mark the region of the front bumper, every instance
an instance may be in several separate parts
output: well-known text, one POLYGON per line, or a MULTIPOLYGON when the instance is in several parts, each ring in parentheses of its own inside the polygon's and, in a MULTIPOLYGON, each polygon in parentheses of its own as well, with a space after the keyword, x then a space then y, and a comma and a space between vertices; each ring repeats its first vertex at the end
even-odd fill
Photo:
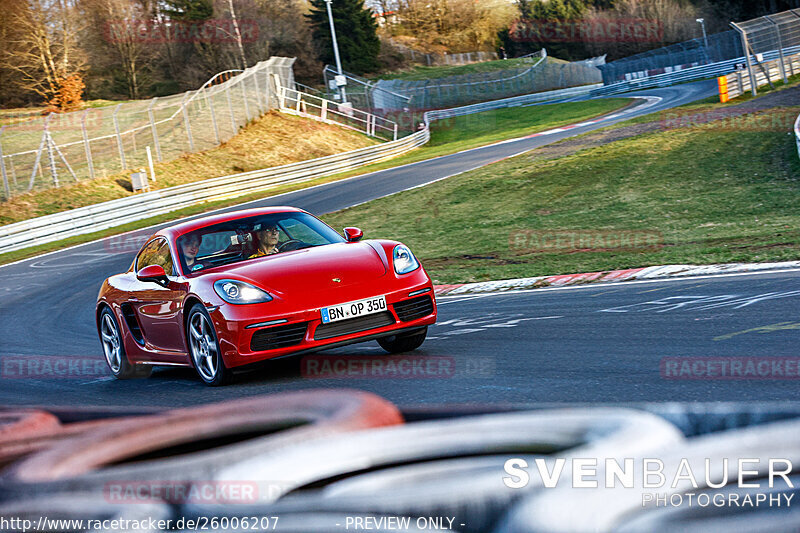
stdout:
POLYGON ((435 323, 437 312, 432 283, 424 272, 414 280, 409 280, 389 292, 372 289, 349 290, 330 297, 329 306, 382 295, 386 297, 387 311, 323 326, 319 307, 291 311, 287 309, 274 309, 274 313, 265 314, 263 310, 270 310, 270 303, 247 306, 224 305, 211 312, 226 366, 232 368, 299 353, 305 353, 374 339, 397 332, 413 331, 435 323), (429 299, 430 303, 424 302, 425 297, 429 299))

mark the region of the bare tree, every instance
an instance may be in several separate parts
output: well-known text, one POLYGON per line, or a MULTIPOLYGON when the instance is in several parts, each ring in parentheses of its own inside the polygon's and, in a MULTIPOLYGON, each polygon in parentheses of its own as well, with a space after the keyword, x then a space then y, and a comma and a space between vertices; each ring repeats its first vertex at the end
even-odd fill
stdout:
POLYGON ((97 67, 102 67, 107 70, 119 70, 122 74, 128 99, 139 99, 142 94, 142 83, 153 59, 158 56, 161 44, 147 37, 154 28, 154 20, 151 13, 147 11, 147 6, 135 0, 84 0, 83 6, 87 15, 94 23, 95 30, 90 37, 91 46, 87 46, 95 58, 93 64, 97 67))
POLYGON ((74 0, 29 0, 10 14, 10 22, 15 31, 8 48, 4 50, 2 61, 6 68, 16 73, 12 82, 23 91, 30 91, 48 100, 58 91, 60 81, 75 74, 79 74, 86 68, 85 55, 78 45, 79 37, 83 27, 78 16, 74 0))

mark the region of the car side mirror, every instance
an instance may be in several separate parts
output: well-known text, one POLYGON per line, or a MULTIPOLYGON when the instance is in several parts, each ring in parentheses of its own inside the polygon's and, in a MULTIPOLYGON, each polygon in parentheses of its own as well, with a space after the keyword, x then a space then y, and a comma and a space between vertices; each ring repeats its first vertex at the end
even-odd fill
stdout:
POLYGON ((363 237, 363 231, 358 228, 354 227, 345 227, 344 230, 344 234, 347 242, 356 242, 360 241, 363 237))
POLYGON ((146 282, 153 282, 162 285, 166 284, 168 280, 166 273, 163 267, 159 265, 149 265, 138 271, 136 276, 139 281, 146 282))

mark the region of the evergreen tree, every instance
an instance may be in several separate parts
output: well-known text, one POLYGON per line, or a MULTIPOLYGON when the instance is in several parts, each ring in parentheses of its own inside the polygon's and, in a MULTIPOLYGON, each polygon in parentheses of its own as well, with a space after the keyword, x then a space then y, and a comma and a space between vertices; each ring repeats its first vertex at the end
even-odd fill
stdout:
MULTIPOLYGON (((333 0, 331 4, 341 61, 343 69, 359 74, 376 71, 380 66, 377 58, 380 51, 380 42, 377 36, 377 25, 370 9, 365 8, 363 0, 333 0)), ((312 8, 307 17, 313 28, 313 38, 319 52, 319 59, 330 65, 335 65, 335 60, 326 3, 325 0, 310 0, 312 8)))

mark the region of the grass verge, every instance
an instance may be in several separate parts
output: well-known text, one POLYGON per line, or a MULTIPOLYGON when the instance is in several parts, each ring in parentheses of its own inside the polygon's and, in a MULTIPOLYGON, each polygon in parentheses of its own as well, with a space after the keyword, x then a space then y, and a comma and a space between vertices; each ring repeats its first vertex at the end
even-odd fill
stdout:
MULTIPOLYGON (((404 241, 419 255, 431 275, 439 284, 640 267, 663 264, 780 261, 800 258, 800 165, 793 137, 776 128, 727 129, 713 123, 645 134, 557 159, 535 161, 536 151, 421 188, 405 192, 328 215, 324 219, 335 227, 353 225, 361 227, 369 238, 387 237, 404 241), (615 239, 626 230, 658 235, 656 246, 619 248, 615 239), (586 241, 584 230, 604 232, 586 241)), ((800 114, 800 107, 793 107, 791 113, 800 114)))
POLYGON ((613 111, 629 103, 629 99, 607 99, 595 101, 507 109, 476 114, 434 124, 430 144, 398 158, 345 173, 337 174, 298 184, 279 187, 262 192, 233 199, 199 205, 103 231, 74 237, 0 255, 0 265, 78 244, 221 208, 338 180, 343 178, 410 163, 487 144, 493 142, 549 129, 613 111))

